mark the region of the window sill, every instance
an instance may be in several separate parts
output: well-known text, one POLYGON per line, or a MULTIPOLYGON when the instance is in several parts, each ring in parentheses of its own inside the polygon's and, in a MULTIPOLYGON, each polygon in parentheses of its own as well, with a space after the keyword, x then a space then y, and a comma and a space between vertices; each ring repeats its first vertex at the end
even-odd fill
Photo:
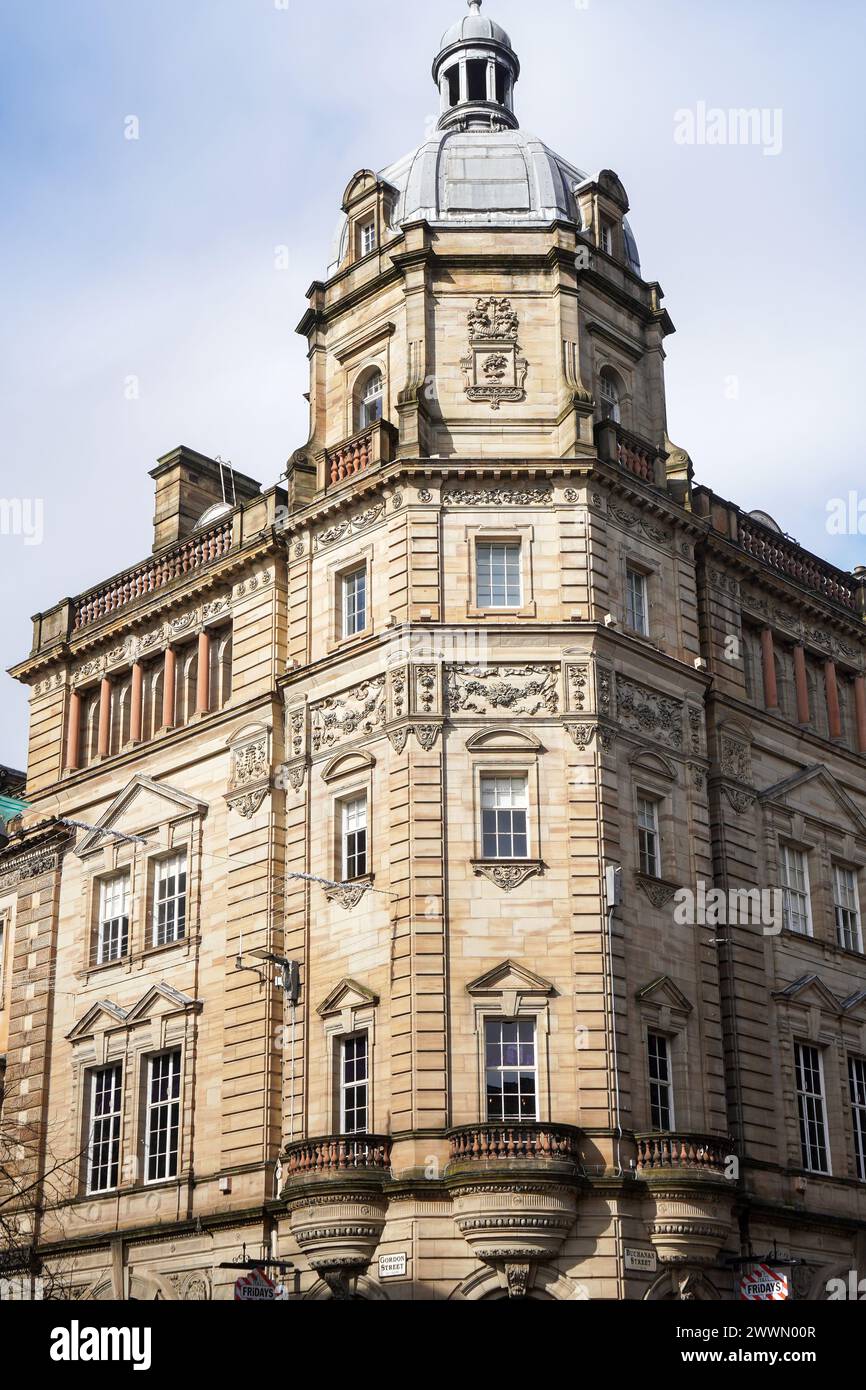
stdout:
POLYGON ((467 605, 467 618, 474 620, 488 620, 524 618, 529 619, 535 619, 537 615, 537 606, 535 601, 522 606, 478 607, 471 605, 467 605))
POLYGON ((530 877, 543 873, 546 866, 542 860, 528 858, 524 859, 474 859, 470 861, 474 876, 484 876, 504 891, 509 892, 520 886, 530 877))

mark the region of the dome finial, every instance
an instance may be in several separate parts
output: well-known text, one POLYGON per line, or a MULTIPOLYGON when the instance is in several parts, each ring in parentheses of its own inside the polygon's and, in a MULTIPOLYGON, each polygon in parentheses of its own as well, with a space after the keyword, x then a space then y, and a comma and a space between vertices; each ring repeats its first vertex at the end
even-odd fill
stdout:
POLYGON ((480 14, 482 0, 467 0, 468 6, 471 11, 476 14, 480 14))

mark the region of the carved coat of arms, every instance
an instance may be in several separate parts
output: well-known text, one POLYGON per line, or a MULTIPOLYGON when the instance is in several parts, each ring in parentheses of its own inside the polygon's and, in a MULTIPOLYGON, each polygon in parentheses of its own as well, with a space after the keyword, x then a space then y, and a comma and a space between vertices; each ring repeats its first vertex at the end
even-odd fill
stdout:
POLYGON ((468 313, 469 354, 460 361, 466 380, 466 395, 472 401, 489 401, 491 409, 498 410, 502 401, 518 402, 526 399, 524 385, 529 363, 521 356, 518 341, 518 316, 508 298, 477 299, 475 308, 468 313))

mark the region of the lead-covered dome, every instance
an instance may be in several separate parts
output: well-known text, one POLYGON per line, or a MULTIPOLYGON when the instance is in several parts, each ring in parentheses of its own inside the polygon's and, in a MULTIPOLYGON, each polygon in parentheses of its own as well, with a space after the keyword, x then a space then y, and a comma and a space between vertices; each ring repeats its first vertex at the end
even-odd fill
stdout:
POLYGON ((440 54, 454 45, 473 40, 484 40, 496 43, 513 51, 513 47, 510 37, 502 27, 490 18, 481 14, 481 0, 469 0, 470 14, 450 27, 442 37, 440 45, 440 54))

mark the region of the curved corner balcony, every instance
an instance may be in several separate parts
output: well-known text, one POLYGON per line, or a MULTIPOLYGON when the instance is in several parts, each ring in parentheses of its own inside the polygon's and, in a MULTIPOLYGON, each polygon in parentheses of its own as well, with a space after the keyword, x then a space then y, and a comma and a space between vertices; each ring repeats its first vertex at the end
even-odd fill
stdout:
POLYGON ((734 1143, 729 1137, 681 1133, 654 1133, 635 1135, 637 1152, 636 1173, 641 1178, 668 1177, 673 1174, 725 1179, 729 1170, 730 1159, 734 1154, 734 1143))
POLYGON ((660 1263, 707 1264, 717 1260, 733 1228, 733 1206, 737 1188, 738 1167, 730 1162, 734 1154, 733 1142, 727 1137, 658 1132, 635 1136, 637 1152, 636 1177, 644 1182, 647 1201, 647 1231, 660 1263))
POLYGON ((565 1125, 492 1123, 458 1127, 449 1131, 451 1156, 444 1177, 453 1201, 455 1223, 475 1256, 494 1267, 517 1263, 524 1265, 554 1256, 573 1226, 577 1210, 577 1181, 580 1175, 580 1130, 565 1125))
POLYGON ((387 1200, 382 1189, 390 1176, 391 1139, 373 1135, 334 1135, 298 1141, 288 1146, 284 1154, 284 1181, 282 1195, 289 1207, 292 1232, 311 1268, 328 1284, 336 1298, 347 1297, 351 1280, 369 1266, 382 1234, 387 1214, 387 1200))

